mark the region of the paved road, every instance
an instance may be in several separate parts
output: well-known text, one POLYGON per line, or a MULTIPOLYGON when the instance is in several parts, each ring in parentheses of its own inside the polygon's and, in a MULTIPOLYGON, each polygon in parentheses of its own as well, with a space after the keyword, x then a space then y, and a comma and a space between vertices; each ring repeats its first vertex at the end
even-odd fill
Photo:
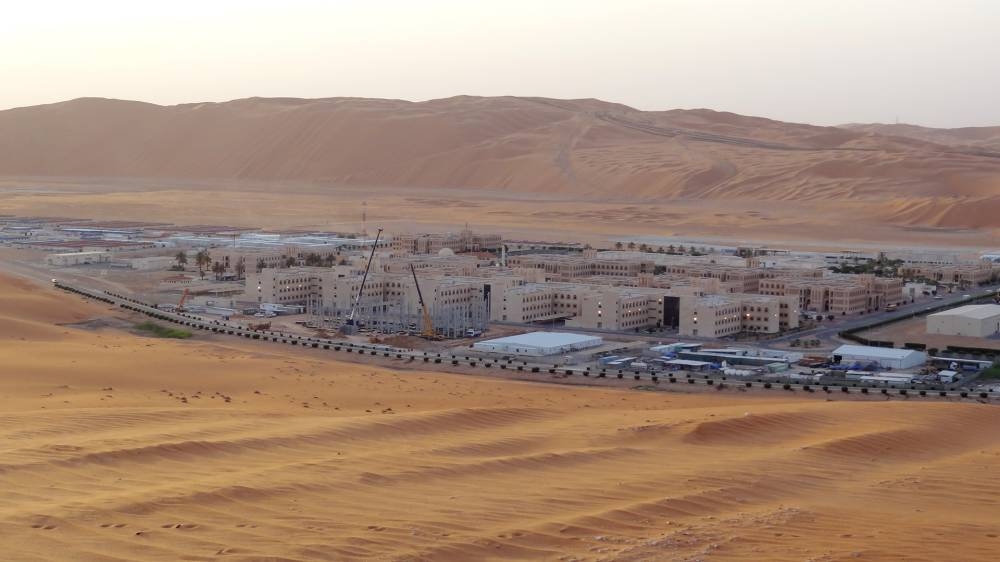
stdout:
MULTIPOLYGON (((922 298, 913 303, 901 305, 897 310, 890 312, 879 312, 856 316, 849 319, 839 319, 832 321, 823 321, 817 327, 807 330, 781 336, 762 342, 763 347, 768 347, 777 343, 787 342, 797 339, 813 338, 823 340, 829 339, 843 331, 861 328, 888 320, 903 320, 926 313, 931 309, 952 306, 966 299, 965 294, 974 297, 987 297, 987 291, 994 295, 1000 287, 1000 283, 988 286, 942 295, 941 299, 922 298)), ((862 331, 859 335, 866 335, 862 331)))
MULTIPOLYGON (((604 377, 605 373, 576 367, 552 367, 550 363, 530 363, 519 365, 497 359, 458 356, 403 349, 377 344, 364 344, 328 338, 312 338, 281 333, 251 331, 237 324, 206 320, 187 314, 164 311, 145 304, 123 294, 74 285, 64 282, 56 282, 56 287, 163 320, 198 329, 226 335, 276 343, 350 353, 354 352, 356 357, 367 355, 439 364, 441 370, 449 370, 447 365, 498 369, 523 370, 536 373, 546 372, 551 374, 580 375, 587 377, 604 377)), ((607 377, 630 378, 636 381, 645 380, 655 383, 661 380, 671 383, 697 384, 733 388, 751 387, 787 391, 834 393, 837 387, 824 387, 816 384, 770 383, 748 380, 716 380, 719 374, 709 375, 699 379, 687 374, 625 372, 608 371, 607 377)), ((887 400, 892 395, 918 396, 925 399, 942 398, 976 399, 989 402, 995 397, 988 392, 952 391, 920 391, 871 387, 855 388, 842 387, 840 392, 884 395, 887 400)))

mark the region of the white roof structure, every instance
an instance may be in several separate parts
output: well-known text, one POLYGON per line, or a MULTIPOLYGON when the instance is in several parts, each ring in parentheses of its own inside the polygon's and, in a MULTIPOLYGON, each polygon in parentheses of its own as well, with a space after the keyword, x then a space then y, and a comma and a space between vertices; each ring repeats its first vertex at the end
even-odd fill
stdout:
POLYGON ((861 382, 890 383, 909 383, 913 381, 916 375, 910 374, 891 375, 889 374, 877 374, 875 375, 868 375, 860 377, 861 382))
POLYGON ((842 345, 833 351, 833 355, 850 356, 861 356, 874 358, 895 359, 902 359, 914 354, 915 350, 855 345, 842 345))
POLYGON ((534 356, 552 355, 560 353, 565 353, 602 345, 604 340, 600 337, 582 334, 559 332, 532 332, 523 334, 478 342, 473 345, 473 349, 483 351, 534 356))
POLYGON ((968 305, 931 314, 929 317, 957 316, 982 320, 991 318, 1000 315, 1000 305, 992 304, 985 304, 981 305, 968 305))
POLYGON ((702 367, 709 366, 712 364, 708 362, 680 359, 676 359, 665 362, 667 365, 683 367, 702 367))
POLYGON ((834 350, 832 355, 841 357, 843 362, 858 361, 868 361, 877 362, 881 367, 893 369, 910 368, 923 364, 928 356, 923 352, 910 349, 901 349, 855 345, 843 345, 834 350))

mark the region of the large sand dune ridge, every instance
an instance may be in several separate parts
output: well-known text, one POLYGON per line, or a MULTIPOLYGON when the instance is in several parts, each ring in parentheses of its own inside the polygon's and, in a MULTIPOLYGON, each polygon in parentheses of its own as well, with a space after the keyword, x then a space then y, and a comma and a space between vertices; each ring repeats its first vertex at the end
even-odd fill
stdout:
POLYGON ((329 186, 374 186, 404 188, 447 188, 465 193, 492 190, 514 195, 539 194, 638 202, 705 201, 708 207, 723 201, 744 201, 747 208, 810 202, 822 213, 851 213, 849 205, 863 205, 873 221, 908 226, 955 228, 995 228, 1000 209, 1000 154, 994 129, 961 130, 903 129, 871 126, 819 127, 706 110, 641 111, 600 100, 558 100, 539 98, 461 96, 424 102, 352 98, 305 99, 261 98, 170 106, 91 98, 0 112, 0 177, 52 177, 271 182, 277 186, 297 182, 329 186))
POLYGON ((82 320, 120 318, 120 312, 9 278, 0 278, 0 543, 3 560, 537 560, 994 560, 1000 539, 996 499, 1000 491, 1000 408, 975 404, 828 401, 780 396, 690 395, 534 384, 340 363, 323 357, 218 338, 178 342, 142 337, 82 320))

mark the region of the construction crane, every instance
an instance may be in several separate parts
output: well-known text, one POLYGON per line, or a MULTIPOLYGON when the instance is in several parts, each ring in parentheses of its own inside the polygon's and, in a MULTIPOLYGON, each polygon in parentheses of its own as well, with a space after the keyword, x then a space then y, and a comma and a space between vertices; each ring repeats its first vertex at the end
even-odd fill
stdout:
POLYGON ((185 288, 177 305, 175 309, 178 312, 186 312, 184 305, 187 300, 189 296, 189 292, 188 288, 185 288))
POLYGON ((350 313, 344 325, 340 327, 340 332, 345 335, 357 332, 355 317, 373 259, 381 233, 384 231, 380 227, 377 232, 363 276, 362 281, 355 299, 350 313))
POLYGON ((418 301, 421 308, 423 320, 422 333, 422 337, 433 340, 438 340, 442 338, 437 335, 433 325, 432 319, 429 313, 428 308, 422 296, 422 292, 419 285, 415 271, 414 265, 411 262, 410 267, 411 271, 418 295, 418 301))

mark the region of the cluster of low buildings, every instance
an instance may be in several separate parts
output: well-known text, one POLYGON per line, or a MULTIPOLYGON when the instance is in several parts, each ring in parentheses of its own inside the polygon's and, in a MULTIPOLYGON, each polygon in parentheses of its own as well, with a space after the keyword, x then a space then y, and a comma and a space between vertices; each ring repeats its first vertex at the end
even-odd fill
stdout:
POLYGON ((899 253, 901 277, 891 278, 867 274, 838 274, 828 271, 831 263, 859 262, 876 258, 859 252, 808 254, 762 249, 738 249, 746 258, 727 253, 692 255, 614 250, 600 251, 574 243, 505 241, 501 235, 464 229, 453 233, 395 233, 378 241, 367 281, 359 296, 363 274, 376 241, 364 235, 311 232, 266 233, 231 227, 194 226, 186 227, 147 223, 77 221, 73 219, 7 219, 2 225, 19 243, 53 251, 45 259, 53 266, 99 264, 149 271, 179 268, 178 253, 187 252, 187 269, 213 272, 211 278, 244 283, 244 303, 302 306, 323 321, 334 323, 355 309, 363 320, 386 329, 411 329, 422 322, 421 293, 437 332, 450 336, 484 328, 489 322, 528 323, 607 331, 674 330, 681 336, 716 338, 747 334, 774 334, 797 328, 803 315, 842 316, 866 313, 911 300, 935 284, 982 284, 998 278, 1000 264, 987 260, 963 261, 942 253, 899 253), (209 264, 194 265, 195 252, 208 251, 209 264), (902 277, 922 279, 927 285, 905 285, 902 277))
MULTIPOLYGON (((829 273, 821 256, 815 260, 742 258, 726 255, 669 255, 647 252, 582 250, 558 253, 543 249, 507 254, 499 237, 466 232, 449 238, 406 235, 399 244, 396 237, 376 252, 369 277, 358 301, 357 313, 374 324, 392 329, 421 322, 414 272, 437 328, 444 334, 460 334, 469 329, 481 329, 489 322, 529 323, 611 331, 671 329, 683 336, 718 338, 744 333, 775 334, 798 327, 804 312, 841 316, 870 312, 905 301, 902 278, 829 273), (448 238, 462 250, 426 244, 448 238), (502 249, 491 255, 483 255, 483 240, 502 249)), ((264 268, 247 275, 247 293, 258 301, 303 304, 317 315, 337 319, 353 309, 368 256, 363 252, 355 252, 333 267, 264 268)))

